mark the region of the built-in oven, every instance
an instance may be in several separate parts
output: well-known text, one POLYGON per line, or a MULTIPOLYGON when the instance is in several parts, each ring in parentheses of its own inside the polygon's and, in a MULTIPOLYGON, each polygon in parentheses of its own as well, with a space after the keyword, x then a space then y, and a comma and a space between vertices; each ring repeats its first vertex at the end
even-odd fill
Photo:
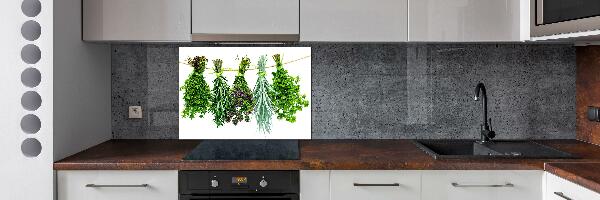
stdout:
POLYGON ((532 22, 531 35, 534 37, 547 36, 596 30, 600 30, 600 0, 532 0, 532 22))
POLYGON ((179 171, 179 200, 207 200, 211 199, 220 200, 248 200, 252 199, 257 200, 299 200, 299 171, 179 171))

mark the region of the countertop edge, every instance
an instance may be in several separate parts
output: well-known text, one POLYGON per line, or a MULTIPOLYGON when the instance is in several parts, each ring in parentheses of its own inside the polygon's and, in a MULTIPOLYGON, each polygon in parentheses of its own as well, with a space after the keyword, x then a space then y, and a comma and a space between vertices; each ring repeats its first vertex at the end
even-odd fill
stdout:
MULTIPOLYGON (((568 170, 566 170, 560 167, 554 165, 565 164, 570 164, 574 165, 583 164, 592 164, 592 163, 593 162, 581 163, 555 163, 551 162, 549 163, 545 163, 544 170, 545 171, 549 173, 553 174, 566 180, 596 192, 600 194, 600 182, 593 180, 591 180, 587 178, 579 173, 575 173, 568 170)), ((598 164, 596 165, 600 166, 600 163, 596 163, 594 162, 593 164, 598 164)))

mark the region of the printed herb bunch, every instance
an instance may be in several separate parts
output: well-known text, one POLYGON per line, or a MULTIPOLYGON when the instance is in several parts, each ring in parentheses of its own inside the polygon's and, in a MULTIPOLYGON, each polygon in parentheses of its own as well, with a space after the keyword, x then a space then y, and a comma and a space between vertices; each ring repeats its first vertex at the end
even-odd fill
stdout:
POLYGON ((223 61, 221 59, 213 60, 214 66, 214 73, 216 74, 216 78, 213 81, 213 93, 211 107, 210 111, 213 113, 213 120, 217 127, 224 125, 227 119, 227 114, 232 107, 230 88, 225 77, 223 76, 223 72, 222 65, 223 61))
POLYGON ((209 111, 211 99, 212 97, 208 83, 206 82, 203 74, 206 68, 207 58, 203 56, 197 56, 192 58, 188 58, 187 63, 193 68, 193 72, 188 76, 180 90, 184 91, 184 109, 181 117, 193 119, 198 115, 201 119, 209 111))
POLYGON ((272 90, 271 86, 268 82, 266 75, 267 73, 265 69, 267 59, 264 55, 259 58, 258 65, 258 78, 254 90, 253 95, 253 99, 255 103, 254 111, 254 115, 257 122, 258 128, 259 133, 271 133, 271 127, 273 111, 273 107, 272 102, 269 96, 272 90))
POLYGON ((300 87, 299 83, 300 78, 298 76, 294 77, 290 75, 287 70, 283 68, 283 65, 280 54, 274 54, 273 58, 276 64, 276 71, 272 73, 273 77, 273 83, 272 87, 273 89, 270 94, 274 107, 274 111, 277 115, 277 119, 284 119, 289 122, 296 122, 296 113, 309 105, 309 101, 307 100, 306 95, 300 94, 300 87))
POLYGON ((239 65, 238 72, 235 78, 233 85, 231 89, 232 103, 232 108, 228 113, 226 121, 231 122, 235 125, 242 121, 249 122, 250 120, 250 116, 254 108, 253 94, 245 78, 245 73, 250 65, 250 59, 247 57, 243 57, 239 65))

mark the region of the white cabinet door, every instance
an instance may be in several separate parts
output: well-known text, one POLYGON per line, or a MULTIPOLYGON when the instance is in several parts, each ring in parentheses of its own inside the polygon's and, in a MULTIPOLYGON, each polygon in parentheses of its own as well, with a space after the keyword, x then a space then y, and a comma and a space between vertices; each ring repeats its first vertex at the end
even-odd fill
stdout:
POLYGON ((329 41, 352 42, 400 42, 407 41, 408 0, 301 0, 300 41, 329 41))
POLYGON ((484 171, 423 171, 422 186, 422 200, 523 200, 542 200, 542 187, 543 171, 484 171))
POLYGON ((546 189, 544 195, 544 200, 565 200, 569 199, 574 200, 600 200, 600 194, 590 190, 571 182, 561 178, 553 174, 546 173, 546 189))
POLYGON ((90 41, 190 41, 191 23, 190 0, 83 0, 82 14, 83 16, 83 40, 90 41))
POLYGON ((421 172, 417 171, 395 171, 375 170, 377 171, 365 170, 348 171, 342 170, 333 170, 331 174, 330 188, 331 192, 331 200, 412 200, 419 200, 421 188, 421 172))
POLYGON ((330 180, 330 170, 300 170, 300 200, 329 200, 330 192, 329 186, 330 180))
POLYGON ((142 171, 101 171, 94 170, 90 171, 57 171, 57 186, 58 200, 154 200, 178 200, 178 172, 173 170, 165 171, 152 171, 148 170, 142 171))
POLYGON ((409 41, 454 42, 499 41, 518 41, 529 40, 530 25, 529 10, 530 6, 528 0, 409 0, 409 41))
POLYGON ((239 36, 242 35, 297 35, 299 34, 299 4, 299 0, 192 0, 192 26, 193 40, 219 40, 219 38, 211 39, 217 37, 227 37, 227 35, 239 36), (197 38, 207 38, 205 39, 195 39, 197 38))

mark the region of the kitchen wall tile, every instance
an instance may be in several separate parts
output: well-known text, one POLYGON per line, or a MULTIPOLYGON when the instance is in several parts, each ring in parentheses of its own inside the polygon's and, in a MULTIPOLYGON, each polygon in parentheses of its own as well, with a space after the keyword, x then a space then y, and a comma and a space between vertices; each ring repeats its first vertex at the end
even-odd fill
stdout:
MULTIPOLYGON (((474 89, 478 82, 484 82, 488 90, 490 114, 494 128, 502 139, 545 138, 575 138, 575 48, 569 45, 531 44, 386 44, 302 43, 297 46, 312 46, 312 137, 316 139, 374 139, 397 138, 478 138, 482 115, 481 103, 473 101, 474 89)), ((112 72, 113 138, 152 138, 156 139, 177 138, 178 126, 178 45, 172 44, 113 44, 112 72), (135 104, 143 105, 144 109, 144 119, 127 119, 127 106, 135 104)))

